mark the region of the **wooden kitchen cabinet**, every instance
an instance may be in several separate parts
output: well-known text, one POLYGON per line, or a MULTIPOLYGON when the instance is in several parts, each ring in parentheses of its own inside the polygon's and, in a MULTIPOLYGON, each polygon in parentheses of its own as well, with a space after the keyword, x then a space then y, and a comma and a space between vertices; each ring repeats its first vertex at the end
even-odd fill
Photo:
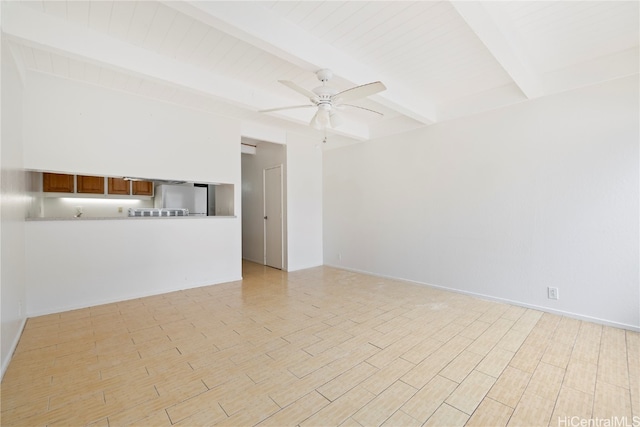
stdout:
POLYGON ((103 194, 104 194, 104 177, 92 176, 87 176, 77 175, 77 193, 103 194))
POLYGON ((149 181, 132 181, 132 194, 136 195, 153 196, 153 182, 149 181))
POLYGON ((128 196, 153 196, 154 185, 153 181, 136 181, 126 180, 122 178, 98 176, 75 175, 70 174, 43 173, 43 192, 58 193, 90 194, 97 195, 128 196), (106 189, 105 186, 105 178, 106 180, 106 189))
POLYGON ((131 195, 130 185, 130 180, 125 180, 121 178, 108 178, 108 194, 127 195, 131 195))
POLYGON ((43 173, 43 192, 51 192, 74 193, 74 175, 66 174, 47 173, 43 173))

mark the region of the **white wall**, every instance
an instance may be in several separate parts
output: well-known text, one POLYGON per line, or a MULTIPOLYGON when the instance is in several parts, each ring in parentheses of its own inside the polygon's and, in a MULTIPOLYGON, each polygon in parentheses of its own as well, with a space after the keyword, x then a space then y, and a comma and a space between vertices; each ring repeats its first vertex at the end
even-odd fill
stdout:
MULTIPOLYGON (((287 170, 286 163, 286 149, 284 145, 265 142, 257 143, 256 155, 242 154, 242 204, 243 208, 242 225, 242 258, 264 265, 264 237, 263 170, 267 168, 283 165, 283 179, 286 183, 287 170)), ((285 209, 283 213, 283 232, 285 236, 287 227, 286 206, 286 186, 283 196, 285 209)), ((287 270, 286 236, 285 238, 284 250, 284 262, 283 269, 287 270)))
POLYGON ((326 152, 324 159, 324 257, 327 264, 430 284, 636 329, 640 328, 639 245, 639 134, 638 75, 466 118, 438 124, 425 129, 326 152), (559 287, 559 301, 547 299, 547 286, 559 287))
POLYGON ((288 198, 287 205, 287 223, 288 271, 293 271, 323 265, 323 219, 322 215, 323 199, 323 183, 322 176, 323 154, 320 141, 311 138, 288 133, 286 155, 287 165, 286 189, 288 198))
POLYGON ((238 280, 241 272, 240 241, 236 218, 204 217, 200 218, 147 218, 103 220, 30 221, 26 223, 26 251, 29 261, 27 272, 27 289, 28 315, 33 316, 195 287, 238 280))
POLYGON ((241 279, 240 126, 236 121, 199 111, 41 74, 28 73, 24 95, 24 168, 112 176, 132 176, 205 182, 219 182, 235 184, 236 218, 207 218, 122 220, 32 221, 26 223, 27 283, 27 311, 30 316, 185 288, 241 279))
POLYGON ((0 254, 1 261, 0 286, 1 312, 1 339, 0 343, 1 365, 0 377, 4 374, 21 333, 26 318, 24 309, 26 294, 24 232, 24 222, 29 201, 27 197, 27 177, 23 170, 23 148, 21 124, 22 120, 22 85, 16 65, 9 51, 7 44, 3 40, 2 45, 1 83, 1 134, 0 157, 1 168, 0 179, 0 254))
POLYGON ((25 92, 24 141, 24 166, 29 169, 117 176, 134 176, 150 178, 178 179, 187 181, 233 183, 239 182, 240 164, 240 124, 233 120, 197 110, 185 108, 116 91, 106 90, 97 86, 70 81, 43 74, 28 72, 25 92))

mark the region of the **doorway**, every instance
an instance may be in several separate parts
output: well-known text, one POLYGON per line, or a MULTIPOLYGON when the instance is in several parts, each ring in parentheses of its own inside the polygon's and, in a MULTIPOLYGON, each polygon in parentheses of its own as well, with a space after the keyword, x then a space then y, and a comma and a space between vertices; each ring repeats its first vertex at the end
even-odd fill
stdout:
POLYGON ((279 269, 283 269, 283 187, 282 164, 274 167, 263 169, 263 176, 264 230, 264 264, 271 267, 279 269))
POLYGON ((269 265, 286 271, 288 266, 287 253, 287 172, 286 145, 243 138, 243 143, 250 143, 256 147, 250 154, 246 152, 241 155, 242 173, 242 202, 241 206, 242 226, 242 257, 246 260, 263 265, 269 265), (272 205, 265 205, 265 189, 270 195, 267 200, 275 199, 275 208, 280 207, 280 212, 267 214, 265 209, 270 209, 272 205), (275 181, 275 186, 267 185, 266 181, 275 181), (275 187, 276 192, 273 194, 271 187, 275 187), (270 243, 267 249, 267 239, 270 243), (271 243, 277 244, 272 248, 271 243), (279 233, 276 226, 280 226, 279 233), (273 225, 275 230, 270 229, 273 225), (279 171, 280 178, 277 177, 279 171))

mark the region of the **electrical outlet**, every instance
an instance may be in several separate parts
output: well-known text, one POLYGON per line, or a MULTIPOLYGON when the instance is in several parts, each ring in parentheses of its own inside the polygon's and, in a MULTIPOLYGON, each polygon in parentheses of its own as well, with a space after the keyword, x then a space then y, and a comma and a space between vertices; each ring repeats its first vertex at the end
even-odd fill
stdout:
POLYGON ((122 213, 123 211, 123 207, 118 207, 118 213, 122 213))
POLYGON ((548 297, 549 299, 558 300, 559 298, 559 293, 558 288, 554 287, 548 287, 548 297))
POLYGON ((342 260, 342 254, 340 253, 338 253, 338 260, 342 260))

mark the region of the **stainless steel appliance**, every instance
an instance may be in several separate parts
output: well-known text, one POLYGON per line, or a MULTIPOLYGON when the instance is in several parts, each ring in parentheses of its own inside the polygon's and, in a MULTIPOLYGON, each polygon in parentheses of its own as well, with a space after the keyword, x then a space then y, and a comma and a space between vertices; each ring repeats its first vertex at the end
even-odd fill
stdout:
POLYGON ((207 200, 207 187, 194 186, 193 184, 187 185, 175 185, 163 184, 157 186, 155 190, 154 207, 158 209, 184 209, 188 211, 188 215, 195 216, 206 216, 208 203, 207 200))

